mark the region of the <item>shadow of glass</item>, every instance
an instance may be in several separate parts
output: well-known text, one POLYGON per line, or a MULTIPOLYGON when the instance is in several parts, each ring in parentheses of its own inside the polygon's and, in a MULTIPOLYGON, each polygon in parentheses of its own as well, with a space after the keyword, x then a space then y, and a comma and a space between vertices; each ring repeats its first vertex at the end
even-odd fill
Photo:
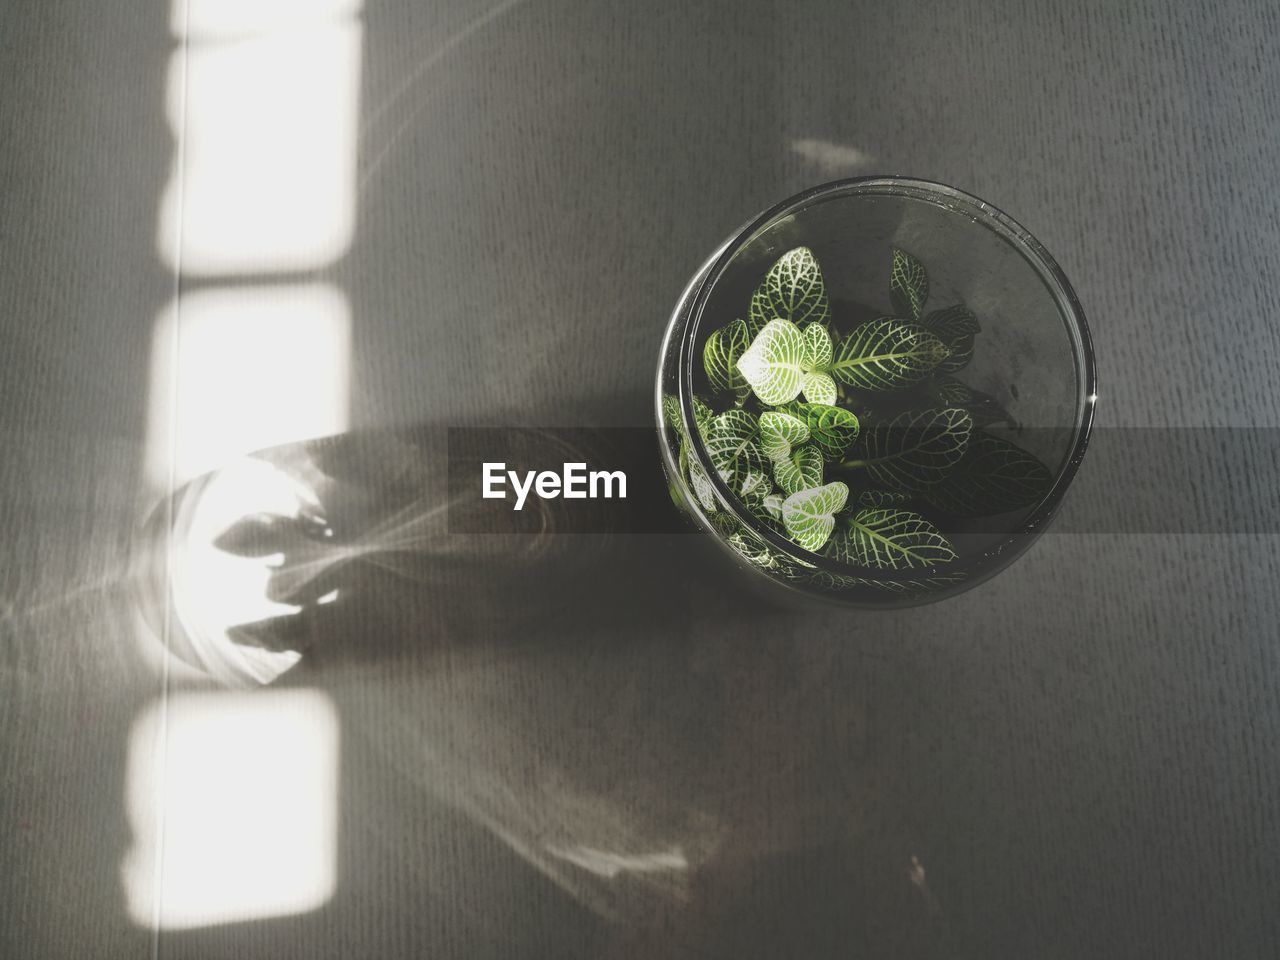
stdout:
MULTIPOLYGON (((439 498, 447 488, 447 431, 432 425, 396 431, 359 432, 256 454, 305 492, 291 515, 264 513, 250 503, 206 544, 195 541, 200 499, 216 496, 210 477, 179 491, 148 525, 152 545, 168 540, 161 518, 174 517, 174 563, 208 549, 267 566, 267 598, 292 612, 206 631, 183 612, 184 595, 171 597, 176 619, 184 628, 173 649, 226 682, 300 684, 323 689, 337 702, 344 724, 344 755, 376 758, 426 795, 483 831, 593 914, 632 929, 683 923, 690 945, 711 936, 746 950, 763 891, 794 871, 818 870, 783 886, 815 892, 819 877, 912 900, 898 845, 868 841, 868 824, 895 838, 902 827, 882 807, 877 777, 830 776, 829 762, 865 756, 865 691, 847 690, 834 701, 802 659, 807 645, 795 642, 796 615, 757 595, 703 536, 679 534, 557 534, 555 513, 564 501, 535 501, 544 518, 527 532, 452 535, 439 498), (267 678, 233 674, 237 655, 247 652, 290 653, 289 672, 267 678)), ((828 911, 836 901, 815 898, 808 913, 828 911)))
MULTIPOLYGON (((478 474, 464 496, 450 480, 450 433, 440 425, 423 425, 399 430, 359 432, 271 449, 187 484, 152 512, 137 554, 152 589, 141 606, 157 624, 168 591, 184 635, 174 649, 187 660, 231 684, 273 681, 272 675, 236 674, 232 650, 299 654, 328 664, 406 658, 422 664, 427 657, 537 646, 572 648, 575 643, 611 644, 620 630, 659 639, 679 634, 694 615, 693 607, 721 609, 725 625, 769 615, 777 604, 757 595, 698 537, 663 518, 663 533, 636 533, 637 518, 620 519, 616 502, 529 498, 521 512, 480 503, 478 474), (209 557, 260 569, 256 580, 207 577, 209 557), (204 622, 201 615, 220 610, 281 611, 240 622, 204 622), (260 591, 255 605, 232 591, 260 591)), ((504 437, 515 458, 543 457, 562 448, 564 459, 601 462, 592 433, 575 433, 571 448, 548 432, 528 431, 504 437)), ((662 489, 655 439, 650 487, 662 489)))

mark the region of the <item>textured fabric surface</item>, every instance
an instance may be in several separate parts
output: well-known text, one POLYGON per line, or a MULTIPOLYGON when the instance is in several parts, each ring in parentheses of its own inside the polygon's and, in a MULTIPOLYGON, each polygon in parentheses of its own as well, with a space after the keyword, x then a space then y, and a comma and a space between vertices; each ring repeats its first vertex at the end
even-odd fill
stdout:
MULTIPOLYGON (((144 478, 158 315, 208 282, 173 275, 157 224, 185 128, 171 126, 174 68, 194 53, 173 36, 174 12, 154 0, 9 0, 0 11, 0 893, 0 957, 354 957, 1274 957, 1280 949, 1280 804, 1277 540, 1271 535, 1050 534, 996 580, 941 605, 885 614, 779 610, 684 563, 674 592, 619 601, 616 617, 574 619, 572 590, 544 626, 504 622, 500 595, 481 613, 424 624, 421 609, 391 589, 378 629, 491 640, 480 654, 320 663, 289 682, 328 690, 342 725, 337 892, 305 915, 192 930, 152 930, 127 914, 120 865, 130 842, 124 783, 130 730, 145 705, 198 679, 160 673, 136 622, 126 583, 132 533, 151 503, 144 478), (593 856, 673 852, 697 865, 672 879, 608 880, 593 856), (927 892, 911 879, 912 857, 927 871, 927 892)), ((350 306, 350 424, 358 429, 416 423, 647 424, 660 334, 685 280, 722 239, 761 208, 817 181, 868 173, 903 173, 956 184, 1008 211, 1048 246, 1073 282, 1091 322, 1100 373, 1099 426, 1280 426, 1280 286, 1280 9, 1268 2, 896 3, 745 2, 593 4, 581 0, 369 0, 363 19, 354 238, 336 262, 282 277, 341 289, 350 306)), ((1087 459, 1080 489, 1118 497, 1125 478, 1091 484, 1087 459)), ((1247 479, 1274 499, 1275 477, 1247 479)))

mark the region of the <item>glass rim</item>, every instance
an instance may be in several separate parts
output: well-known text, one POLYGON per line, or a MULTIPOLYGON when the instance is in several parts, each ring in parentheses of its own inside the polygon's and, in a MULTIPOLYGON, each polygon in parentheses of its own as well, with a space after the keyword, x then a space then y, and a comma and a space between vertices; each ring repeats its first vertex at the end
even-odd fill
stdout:
MULTIPOLYGON (((692 452, 716 491, 722 507, 764 543, 806 566, 850 576, 889 582, 910 582, 937 575, 977 572, 1013 547, 1025 547, 1052 519, 1080 465, 1089 440, 1095 411, 1097 391, 1094 351, 1084 311, 1070 282, 1046 248, 1022 225, 990 203, 947 184, 913 177, 875 175, 832 181, 806 189, 764 210, 725 241, 695 276, 676 305, 673 319, 685 313, 689 319, 680 343, 678 391, 680 412, 692 452), (712 464, 695 421, 693 405, 694 346, 710 294, 735 256, 748 244, 781 219, 817 201, 838 195, 907 197, 970 215, 976 225, 990 230, 1016 250, 1039 277, 1053 299, 1072 343, 1078 387, 1076 424, 1070 450, 1045 495, 1025 512, 1016 529, 980 552, 938 568, 891 570, 856 565, 807 550, 762 524, 731 491, 712 464)), ((698 503, 692 509, 706 529, 720 537, 698 503)), ((962 581, 971 586, 979 581, 964 577, 962 581)))

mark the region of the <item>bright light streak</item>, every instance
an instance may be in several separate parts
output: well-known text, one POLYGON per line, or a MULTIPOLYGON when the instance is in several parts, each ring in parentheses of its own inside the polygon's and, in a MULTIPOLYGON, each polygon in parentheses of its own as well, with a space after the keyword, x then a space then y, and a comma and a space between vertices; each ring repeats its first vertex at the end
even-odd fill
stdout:
POLYGON ((149 474, 156 488, 168 490, 171 477, 175 486, 251 451, 344 431, 348 426, 350 319, 346 298, 333 287, 312 284, 301 286, 210 289, 184 296, 180 311, 172 307, 161 316, 153 343, 149 474))
POLYGON ((175 37, 198 41, 220 39, 237 39, 269 31, 295 29, 306 24, 339 22, 358 15, 362 6, 361 0, 175 0, 172 27, 175 37))
POLYGON ((148 709, 133 726, 129 747, 127 797, 134 844, 121 867, 130 915, 139 925, 181 929, 295 914, 316 909, 329 900, 335 891, 339 728, 331 701, 318 691, 294 690, 251 693, 179 694, 148 709))
POLYGON ((600 876, 611 879, 624 872, 647 873, 687 870, 689 865, 680 847, 645 854, 625 854, 599 850, 592 848, 579 846, 570 848, 548 847, 549 853, 600 876))
MULTIPOLYGON (((153 488, 166 494, 190 478, 225 467, 203 487, 178 555, 168 557, 176 616, 218 656, 214 677, 252 677, 265 684, 297 660, 297 653, 254 650, 223 641, 226 627, 296 610, 267 599, 270 563, 217 551, 211 543, 234 520, 253 510, 292 516, 311 495, 267 463, 238 458, 254 450, 344 431, 348 427, 350 311, 342 291, 322 283, 287 283, 282 273, 320 269, 342 257, 351 245, 355 222, 358 109, 362 31, 359 0, 174 0, 172 23, 177 42, 169 66, 168 115, 177 143, 172 175, 160 203, 157 249, 174 274, 175 300, 160 314, 154 334, 147 469, 153 488), (244 283, 246 273, 275 282, 244 283)), ((121 866, 129 912, 140 925, 180 929, 300 913, 327 903, 336 885, 338 724, 331 702, 318 691, 259 691, 252 694, 182 694, 153 704, 136 723, 129 745, 128 804, 135 842, 121 866)))
MULTIPOLYGON (((232 40, 193 42, 172 54, 169 85, 169 120, 184 146, 174 163, 183 163, 165 191, 160 213, 159 251, 171 268, 189 277, 312 269, 333 262, 349 248, 354 230, 361 25, 340 15, 327 23, 312 14, 298 23, 232 40)), ((232 14, 240 9, 250 30, 270 25, 275 4, 263 3, 261 15, 245 2, 221 13, 213 3, 196 4, 195 21, 214 37, 233 28, 232 14)))

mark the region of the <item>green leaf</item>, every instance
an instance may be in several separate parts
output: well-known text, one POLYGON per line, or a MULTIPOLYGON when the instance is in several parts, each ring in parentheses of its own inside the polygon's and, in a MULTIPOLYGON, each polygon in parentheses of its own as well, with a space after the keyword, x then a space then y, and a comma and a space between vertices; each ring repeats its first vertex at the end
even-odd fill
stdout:
POLYGON ((755 442, 759 431, 758 420, 750 413, 737 408, 713 417, 703 432, 704 446, 713 465, 726 484, 736 494, 754 490, 758 481, 754 475, 765 473, 765 465, 755 442))
POLYGON ((768 411, 761 414, 759 419, 760 447, 763 454, 770 460, 775 460, 789 456, 793 446, 805 443, 809 438, 809 428, 803 420, 789 414, 775 411, 768 411))
POLYGON ((768 470, 768 465, 754 445, 749 445, 735 463, 732 469, 718 469, 719 474, 734 495, 743 503, 749 507, 760 502, 773 489, 768 470))
POLYGON ((687 464, 690 484, 698 501, 707 513, 715 513, 718 509, 718 502, 712 482, 696 459, 688 459, 687 464))
POLYGON ((662 398, 662 406, 663 416, 666 424, 676 429, 678 434, 683 434, 682 419, 679 401, 677 396, 673 394, 664 394, 662 398))
POLYGON ((938 365, 941 372, 953 372, 962 368, 972 359, 975 346, 975 336, 981 328, 974 314, 961 303, 951 307, 929 313, 921 320, 921 325, 935 335, 949 349, 949 356, 938 365))
MULTIPOLYGON (((683 421, 679 400, 675 394, 664 394, 662 400, 663 415, 668 425, 672 426, 680 436, 684 436, 683 421)), ((701 430, 705 425, 715 414, 705 401, 695 395, 692 400, 694 410, 695 422, 701 430)))
POLYGON ((762 320, 766 324, 777 317, 799 325, 814 322, 825 323, 829 317, 829 303, 822 274, 818 263, 809 247, 798 247, 787 252, 775 262, 753 296, 749 316, 752 321, 762 320))
MULTIPOLYGON (((682 511, 689 512, 690 508, 682 479, 678 480, 669 476, 667 486, 668 494, 673 506, 682 511)), ((682 463, 680 471, 681 478, 685 475, 686 468, 682 463)))
POLYGON ((765 285, 761 283, 753 293, 751 298, 746 321, 750 335, 754 339, 771 320, 776 319, 765 285))
POLYGON ((741 522, 737 518, 730 514, 724 512, 715 514, 709 518, 712 526, 720 535, 726 538, 742 531, 743 528, 741 522))
POLYGON ((763 569, 773 569, 776 563, 776 558, 773 549, 759 539, 740 528, 738 532, 733 533, 726 538, 726 543, 746 561, 763 569))
POLYGON ((980 433, 974 435, 968 452, 945 483, 926 492, 927 503, 940 511, 962 517, 978 517, 1027 508, 1039 502, 1051 489, 1053 477, 1047 466, 1033 455, 1010 441, 990 434, 980 433))
POLYGON ((812 323, 803 330, 806 348, 805 361, 810 370, 824 367, 832 361, 833 345, 829 331, 822 323, 812 323))
POLYGON ((685 492, 685 486, 689 473, 687 451, 687 443, 685 437, 681 434, 678 441, 677 469, 675 477, 668 477, 668 491, 671 499, 675 506, 683 510, 688 508, 688 498, 685 492))
POLYGON ((782 411, 802 419, 809 428, 811 441, 820 451, 824 459, 830 462, 840 461, 859 434, 859 420, 852 412, 836 406, 818 403, 797 401, 786 405, 782 411))
POLYGON ((950 376, 937 378, 933 386, 933 396, 943 405, 964 407, 972 414, 976 425, 985 426, 997 423, 1014 424, 1014 420, 994 396, 976 390, 950 376))
MULTIPOLYGON (((688 451, 689 439, 684 429, 678 397, 672 394, 665 394, 662 399, 663 418, 674 429, 678 439, 677 468, 681 479, 687 479, 698 501, 708 513, 718 510, 713 485, 697 462, 690 459, 688 451)), ((696 424, 699 430, 705 432, 706 426, 713 416, 710 407, 696 395, 692 399, 696 424)), ((683 494, 678 500, 673 492, 673 499, 678 507, 684 507, 683 494)))
POLYGON ((782 516, 782 508, 783 498, 779 494, 771 493, 764 498, 762 502, 762 508, 770 517, 776 520, 781 520, 782 516))
POLYGON ((840 382, 859 389, 877 391, 900 389, 918 382, 927 376, 949 356, 947 348, 939 339, 917 324, 890 318, 883 318, 861 324, 840 341, 826 370, 840 382))
POLYGON ((921 492, 945 479, 964 455, 973 427, 972 415, 960 408, 946 407, 904 412, 889 421, 872 426, 860 437, 854 458, 844 462, 843 467, 865 470, 871 481, 879 485, 902 491, 921 492))
POLYGON ((721 469, 721 460, 728 461, 740 454, 742 450, 751 444, 759 433, 759 424, 756 416, 746 410, 732 409, 711 418, 703 432, 704 442, 710 456, 717 469, 721 469))
POLYGON ((763 404, 775 406, 791 401, 800 393, 806 371, 804 363, 805 353, 805 341, 798 327, 786 319, 776 319, 769 322, 737 361, 737 367, 763 404))
POLYGON ((738 476, 735 492, 750 509, 763 504, 764 499, 773 489, 767 470, 765 461, 757 453, 750 456, 746 467, 738 476))
POLYGON ((734 395, 739 402, 751 393, 751 388, 736 366, 739 358, 748 348, 752 339, 746 323, 740 319, 735 319, 724 327, 712 332, 705 343, 703 351, 703 364, 709 381, 714 389, 734 395))
POLYGON ((797 448, 786 457, 776 459, 773 464, 774 478, 785 494, 792 495, 802 490, 820 486, 823 479, 823 460, 820 452, 812 446, 803 446, 797 448))
POLYGON ((832 541, 827 554, 842 561, 873 568, 900 570, 932 567, 953 561, 957 555, 950 541, 930 522, 920 515, 909 510, 865 508, 854 513, 844 526, 840 535, 832 541))
POLYGON ((828 374, 819 372, 811 372, 805 376, 802 387, 802 394, 807 401, 827 405, 833 405, 838 398, 838 390, 835 382, 828 374))
POLYGON ((789 496, 783 503, 783 522, 791 539, 806 550, 816 552, 826 543, 835 526, 835 514, 842 510, 847 500, 848 486, 838 481, 823 486, 799 491, 789 496))
POLYGON ((916 320, 920 320, 929 292, 929 281, 923 266, 915 257, 905 251, 894 248, 891 271, 890 295, 895 313, 916 320))
POLYGON ((700 430, 714 417, 714 412, 710 406, 700 398, 695 395, 692 399, 692 404, 694 412, 695 423, 700 430))
POLYGON ((862 490, 855 502, 859 508, 871 508, 880 509, 900 505, 909 501, 911 497, 906 493, 874 489, 862 490))
POLYGON ((747 508, 757 521, 758 526, 771 530, 781 536, 785 536, 785 530, 781 522, 780 514, 782 498, 775 492, 771 492, 763 498, 749 502, 747 508), (776 501, 777 515, 772 514, 765 503, 776 501))

